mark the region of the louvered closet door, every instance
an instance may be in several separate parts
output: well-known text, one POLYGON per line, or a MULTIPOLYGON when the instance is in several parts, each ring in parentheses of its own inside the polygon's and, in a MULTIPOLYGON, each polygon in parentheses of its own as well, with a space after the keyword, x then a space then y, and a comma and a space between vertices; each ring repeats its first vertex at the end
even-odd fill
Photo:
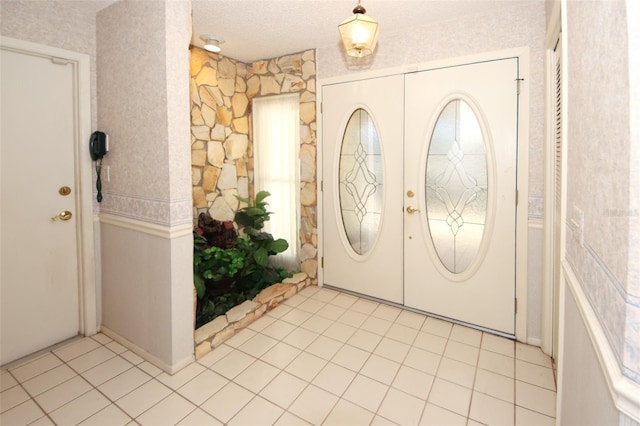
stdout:
POLYGON ((558 353, 559 331, 559 298, 561 267, 561 232, 562 198, 562 153, 563 149, 562 138, 562 86, 561 41, 559 38, 554 54, 555 76, 555 104, 555 146, 554 201, 553 217, 554 237, 554 291, 552 356, 556 358, 558 353))

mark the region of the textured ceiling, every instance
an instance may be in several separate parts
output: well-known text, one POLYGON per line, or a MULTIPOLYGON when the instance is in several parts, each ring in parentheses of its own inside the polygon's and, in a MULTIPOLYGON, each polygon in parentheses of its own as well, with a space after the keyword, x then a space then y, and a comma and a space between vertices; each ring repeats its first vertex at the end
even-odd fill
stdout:
MULTIPOLYGON (((192 44, 202 47, 201 34, 212 34, 225 40, 221 47, 223 55, 245 62, 271 58, 308 49, 333 46, 340 43, 337 25, 349 16, 358 0, 192 0, 193 10, 193 33, 192 44)), ((367 14, 380 22, 380 41, 384 40, 385 34, 401 31, 412 26, 425 26, 432 22, 454 19, 462 15, 484 14, 503 7, 512 6, 520 0, 362 0, 362 4, 367 10, 367 14)))

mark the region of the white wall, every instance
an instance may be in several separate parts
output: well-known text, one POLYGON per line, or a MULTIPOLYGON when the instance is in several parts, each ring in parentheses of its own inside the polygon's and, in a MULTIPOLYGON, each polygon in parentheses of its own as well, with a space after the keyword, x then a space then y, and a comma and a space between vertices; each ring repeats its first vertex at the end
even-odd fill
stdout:
MULTIPOLYGON (((530 89, 529 186, 528 214, 530 223, 528 249, 528 263, 532 268, 542 264, 542 233, 540 229, 542 222, 544 178, 544 66, 545 2, 533 0, 508 4, 496 13, 474 16, 431 24, 422 28, 413 28, 401 33, 384 33, 384 40, 380 42, 373 58, 366 67, 356 67, 346 59, 341 46, 337 44, 317 49, 318 67, 318 78, 322 79, 373 70, 380 70, 444 59, 456 58, 474 54, 524 46, 529 47, 530 57, 530 69, 525 71, 530 89)), ((541 271, 529 270, 527 303, 528 341, 539 344, 541 337, 541 294, 542 278, 541 271)))
POLYGON ((97 45, 99 128, 110 135, 110 150, 102 167, 110 167, 110 180, 103 183, 104 199, 100 206, 102 265, 102 297, 103 327, 107 333, 131 346, 139 353, 169 372, 177 370, 192 359, 193 348, 192 218, 191 211, 189 84, 189 44, 191 37, 191 5, 189 1, 121 1, 99 12, 97 18, 97 45))
POLYGON ((558 396, 562 407, 561 420, 587 421, 591 405, 602 408, 607 421, 613 420, 606 405, 613 399, 617 409, 630 415, 620 417, 621 424, 630 425, 640 421, 640 277, 638 273, 640 229, 638 225, 640 215, 639 196, 640 186, 638 158, 640 147, 638 109, 639 9, 636 1, 563 1, 563 24, 566 76, 565 88, 567 108, 565 112, 567 156, 567 226, 565 275, 569 269, 576 277, 568 281, 575 294, 584 294, 575 298, 577 309, 590 314, 577 318, 569 301, 562 315, 565 323, 560 365, 563 370, 561 386, 558 396), (581 335, 583 328, 590 332, 591 339, 571 339, 575 335, 581 335), (603 375, 612 385, 612 392, 603 391, 603 375), (584 213, 584 221, 579 227, 571 226, 572 221, 581 221, 577 209, 584 213), (590 352, 599 354, 599 364, 589 359, 590 352), (583 363, 596 371, 574 368, 583 363), (579 404, 573 400, 578 397, 583 401, 579 404))

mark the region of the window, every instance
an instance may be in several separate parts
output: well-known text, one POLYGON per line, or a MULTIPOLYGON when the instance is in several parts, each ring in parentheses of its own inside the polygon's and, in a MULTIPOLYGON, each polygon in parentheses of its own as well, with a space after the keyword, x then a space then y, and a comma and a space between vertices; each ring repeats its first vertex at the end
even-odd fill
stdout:
POLYGON ((265 231, 271 233, 276 238, 284 238, 289 244, 289 250, 274 257, 274 264, 289 269, 299 269, 298 249, 299 243, 298 233, 299 189, 299 98, 298 94, 257 98, 253 100, 254 168, 255 193, 264 189, 272 195, 266 199, 269 204, 268 210, 274 212, 265 226, 265 231))

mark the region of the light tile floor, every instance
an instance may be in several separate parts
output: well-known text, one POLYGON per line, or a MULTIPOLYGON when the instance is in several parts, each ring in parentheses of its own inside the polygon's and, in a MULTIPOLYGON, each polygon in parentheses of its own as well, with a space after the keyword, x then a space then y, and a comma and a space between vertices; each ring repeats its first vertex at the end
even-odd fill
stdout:
POLYGON ((0 425, 76 425, 174 425, 305 425, 554 425, 556 388, 550 359, 537 348, 461 326, 332 290, 309 287, 259 319, 197 362, 170 376, 102 334, 80 339, 1 372, 0 425))

